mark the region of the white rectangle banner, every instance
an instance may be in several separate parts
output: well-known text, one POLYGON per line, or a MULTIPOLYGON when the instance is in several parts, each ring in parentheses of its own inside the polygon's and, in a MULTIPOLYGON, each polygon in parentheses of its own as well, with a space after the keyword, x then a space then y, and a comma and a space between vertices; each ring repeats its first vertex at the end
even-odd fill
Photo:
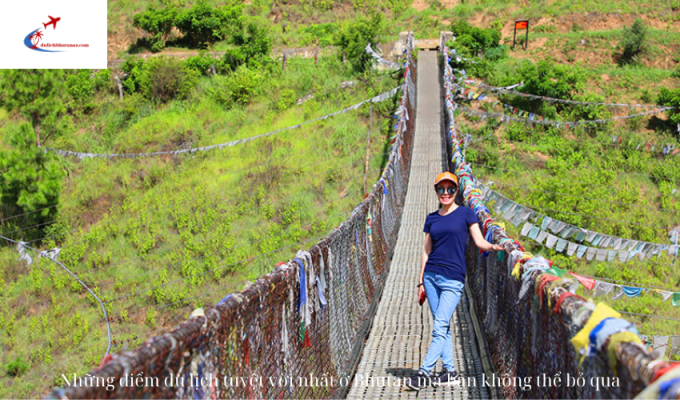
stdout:
POLYGON ((107 69, 107 2, 102 0, 49 0, 36 0, 34 1, 5 1, 0 4, 0 69, 107 69))

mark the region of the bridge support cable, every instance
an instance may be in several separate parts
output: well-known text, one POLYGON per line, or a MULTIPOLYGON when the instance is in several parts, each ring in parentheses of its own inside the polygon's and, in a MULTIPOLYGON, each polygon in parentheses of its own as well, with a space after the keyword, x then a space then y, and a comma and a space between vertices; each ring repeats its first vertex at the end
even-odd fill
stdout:
POLYGON ((352 212, 350 217, 308 251, 298 251, 298 256, 248 286, 241 292, 228 295, 214 307, 193 310, 192 317, 171 332, 151 338, 133 351, 109 355, 98 368, 74 385, 54 389, 49 396, 55 398, 335 398, 349 387, 356 362, 352 357, 360 355, 365 337, 366 321, 372 319, 371 308, 389 272, 389 253, 395 246, 409 176, 415 119, 417 72, 411 56, 413 37, 409 35, 404 56, 404 81, 389 161, 371 192, 352 212))
POLYGON ((656 358, 644 347, 634 326, 621 318, 621 314, 602 303, 595 304, 570 291, 575 287, 576 279, 545 258, 525 252, 519 243, 508 237, 502 225, 496 222, 482 200, 482 195, 470 166, 466 164, 461 149, 462 143, 456 135, 454 113, 456 106, 451 95, 455 85, 451 68, 445 61, 444 72, 448 145, 451 153, 451 168, 458 175, 466 206, 474 209, 487 240, 505 246, 506 252, 481 254, 473 242, 469 240, 466 257, 469 285, 499 378, 496 383, 505 398, 630 398, 640 394, 647 398, 662 380, 678 376, 678 366, 656 358))

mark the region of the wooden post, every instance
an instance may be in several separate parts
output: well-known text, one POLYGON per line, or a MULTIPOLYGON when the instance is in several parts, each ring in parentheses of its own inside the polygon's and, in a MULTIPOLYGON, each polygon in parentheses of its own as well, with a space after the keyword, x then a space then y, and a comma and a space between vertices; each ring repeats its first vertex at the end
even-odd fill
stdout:
POLYGON ((372 127, 372 105, 369 108, 369 128, 367 132, 366 157, 365 155, 365 172, 363 182, 364 194, 367 195, 367 176, 369 168, 370 152, 370 138, 372 127))
POLYGON ((119 96, 120 100, 123 100, 123 92, 121 80, 119 75, 116 75, 115 78, 117 85, 119 93, 119 96))
POLYGON ((214 64, 211 64, 211 69, 213 76, 214 76, 218 75, 216 74, 216 70, 214 64))
POLYGON ((287 56, 284 52, 283 57, 282 71, 285 72, 287 61, 287 56))
POLYGON ((316 49, 314 57, 315 65, 318 65, 318 49, 316 49))
POLYGON ((346 52, 343 50, 342 54, 343 58, 343 66, 346 65, 346 52))

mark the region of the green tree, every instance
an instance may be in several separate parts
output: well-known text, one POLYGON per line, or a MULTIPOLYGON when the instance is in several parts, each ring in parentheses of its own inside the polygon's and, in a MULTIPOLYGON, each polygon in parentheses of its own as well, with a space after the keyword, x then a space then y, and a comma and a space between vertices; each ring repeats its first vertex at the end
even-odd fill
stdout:
POLYGON ((60 132, 60 121, 66 111, 62 97, 65 91, 65 72, 61 70, 5 70, 0 72, 0 97, 4 98, 3 107, 10 111, 16 110, 24 117, 30 121, 36 138, 36 143, 38 147, 60 132))
POLYGON ((34 226, 34 229, 23 231, 24 239, 36 236, 46 227, 45 223, 54 220, 57 214, 56 207, 51 207, 58 204, 62 180, 64 173, 57 163, 57 156, 33 145, 31 128, 24 122, 11 137, 10 141, 11 149, 0 151, 0 202, 3 214, 31 213, 16 223, 25 226, 34 226))
POLYGON ((221 7, 214 7, 208 4, 207 0, 199 0, 193 7, 178 14, 175 20, 175 25, 184 35, 187 42, 192 46, 204 48, 217 41, 225 39, 226 33, 238 20, 242 13, 243 5, 235 2, 221 7))
POLYGON ((624 27, 622 40, 619 45, 622 52, 618 62, 623 65, 639 62, 639 57, 647 48, 646 38, 647 34, 647 27, 641 19, 636 19, 630 28, 624 27))
POLYGON ((144 12, 137 14, 133 17, 133 26, 141 29, 149 33, 152 37, 151 48, 154 52, 162 50, 165 46, 166 40, 174 25, 178 12, 177 8, 171 5, 163 9, 158 10, 152 5, 144 12))
POLYGON ((352 65, 353 69, 359 73, 364 73, 370 68, 373 61, 372 56, 366 53, 365 46, 370 43, 374 48, 379 42, 379 38, 384 29, 384 22, 380 13, 374 13, 370 19, 360 17, 356 21, 345 24, 339 33, 335 44, 345 51, 348 59, 352 65))

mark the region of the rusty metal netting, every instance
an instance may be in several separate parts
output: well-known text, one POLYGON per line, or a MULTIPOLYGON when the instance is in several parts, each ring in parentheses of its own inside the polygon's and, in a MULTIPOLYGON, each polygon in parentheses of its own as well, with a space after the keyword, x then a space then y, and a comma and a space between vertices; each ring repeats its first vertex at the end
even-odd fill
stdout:
POLYGON ((363 345, 367 328, 388 272, 390 253, 395 244, 408 182, 415 121, 417 72, 411 56, 413 37, 409 35, 404 56, 404 81, 396 131, 390 156, 381 178, 367 198, 353 210, 351 217, 310 249, 246 287, 242 292, 233 294, 216 306, 205 308, 169 333, 151 338, 133 351, 114 354, 99 368, 67 387, 54 389, 49 396, 53 398, 330 398, 343 395, 348 386, 363 345))
MULTIPOLYGON (((478 186, 471 169, 464 161, 454 119, 455 104, 451 95, 456 89, 454 75, 444 55, 444 92, 446 99, 445 117, 447 126, 448 148, 451 158, 450 167, 459 177, 465 204, 475 210, 484 236, 490 231, 487 240, 503 245, 506 252, 482 254, 471 239, 466 250, 467 280, 480 324, 484 330, 494 369, 494 380, 490 380, 490 384, 500 389, 503 396, 510 398, 630 398, 635 396, 672 367, 668 362, 654 358, 633 334, 620 341, 612 339, 620 333, 633 333, 620 331, 607 335, 601 345, 585 348, 583 354, 577 351, 572 340, 595 314, 596 306, 592 302, 574 294, 577 278, 553 266, 551 261, 525 253, 519 243, 508 237, 501 225, 496 224, 483 202, 489 191, 478 186)), ((443 53, 447 54, 446 47, 442 45, 443 53)))

